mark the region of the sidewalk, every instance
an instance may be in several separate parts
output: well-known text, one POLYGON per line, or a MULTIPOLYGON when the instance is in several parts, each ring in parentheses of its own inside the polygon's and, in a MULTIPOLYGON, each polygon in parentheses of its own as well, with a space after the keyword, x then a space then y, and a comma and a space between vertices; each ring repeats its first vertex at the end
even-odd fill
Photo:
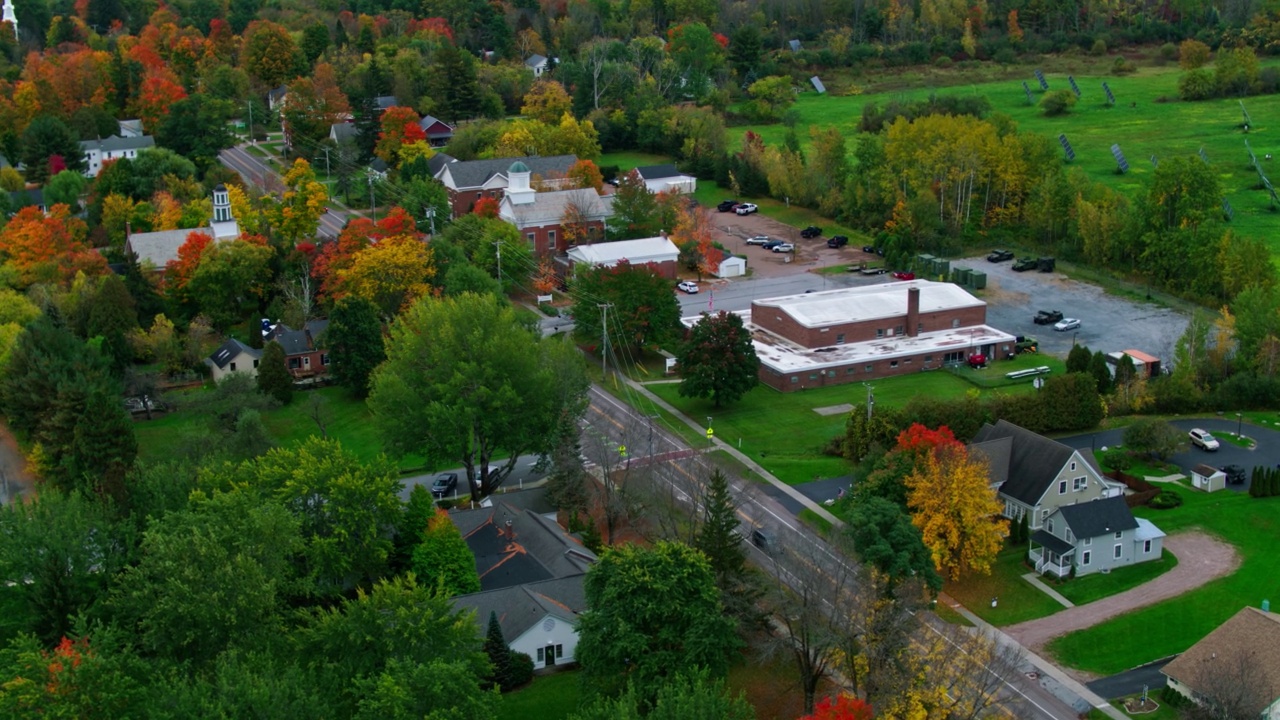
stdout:
MULTIPOLYGON (((845 523, 819 504, 794 488, 778 479, 749 457, 731 445, 715 437, 713 441, 716 448, 725 451, 780 491, 787 495, 807 509, 812 511, 836 528, 843 528, 845 523)), ((645 388, 643 384, 626 377, 625 382, 633 389, 642 394, 650 401, 667 411, 693 429, 705 435, 706 428, 698 424, 671 405, 645 388)))
POLYGON ((938 599, 970 621, 981 631, 991 633, 1001 644, 1020 648, 1025 655, 1026 660, 1035 666, 1036 670, 1044 676, 1040 680, 1041 686, 1077 709, 1084 703, 1117 720, 1129 720, 1129 716, 1111 705, 1104 699, 1068 675, 1054 664, 1046 660, 968 610, 946 594, 939 594, 938 599), (1056 687, 1047 682, 1051 679, 1056 687))
POLYGON ((1039 578, 1035 573, 1027 573, 1021 576, 1026 581, 1058 602, 1066 608, 1072 608, 1076 606, 1073 603, 1043 582, 1039 578))

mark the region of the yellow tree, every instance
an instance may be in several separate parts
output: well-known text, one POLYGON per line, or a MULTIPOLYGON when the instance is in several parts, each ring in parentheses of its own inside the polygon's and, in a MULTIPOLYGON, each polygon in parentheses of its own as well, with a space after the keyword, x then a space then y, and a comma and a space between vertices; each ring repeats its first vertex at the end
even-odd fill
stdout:
MULTIPOLYGON (((561 239, 567 248, 571 248, 583 243, 588 239, 588 228, 585 215, 578 203, 571 201, 566 203, 560 223, 561 231, 561 239)), ((551 248, 552 252, 558 252, 558 248, 551 248)))
POLYGON ((135 204, 133 200, 127 196, 116 193, 110 193, 103 200, 101 215, 101 226, 106 230, 111 246, 122 246, 126 238, 127 224, 133 215, 135 204))
POLYGON ((261 234, 263 230, 263 213, 253 200, 239 185, 227 185, 228 195, 232 211, 241 232, 248 234, 261 234))
POLYGON ((286 188, 278 208, 274 224, 277 235, 292 244, 314 236, 319 226, 319 218, 326 212, 328 196, 325 186, 317 180, 313 169, 306 160, 298 158, 283 179, 286 188))
POLYGON ((152 199, 152 205, 154 209, 151 219, 152 230, 157 231, 178 229, 182 220, 183 211, 181 206, 169 192, 161 191, 155 194, 152 199))
POLYGON ((1007 530, 1007 521, 999 517, 1003 508, 989 482, 988 468, 982 460, 970 457, 963 448, 947 445, 930 452, 905 480, 913 523, 921 530, 923 542, 930 551, 938 572, 954 581, 969 572, 989 573, 1007 530))
POLYGON ((386 238, 355 253, 350 266, 340 272, 340 281, 344 293, 364 298, 375 304, 386 318, 394 317, 401 310, 431 291, 430 281, 436 274, 430 247, 412 235, 397 235, 386 238))
POLYGON ((572 107, 572 100, 562 84, 554 80, 537 80, 524 97, 521 113, 530 118, 548 124, 557 124, 563 115, 570 112, 572 107))

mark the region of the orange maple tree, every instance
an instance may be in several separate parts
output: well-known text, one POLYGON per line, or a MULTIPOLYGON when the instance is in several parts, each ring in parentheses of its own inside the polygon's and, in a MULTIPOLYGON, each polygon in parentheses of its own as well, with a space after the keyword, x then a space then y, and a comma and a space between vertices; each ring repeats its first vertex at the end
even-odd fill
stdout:
POLYGON ((21 209, 0 232, 0 257, 18 271, 20 283, 25 286, 37 283, 68 283, 81 271, 88 275, 99 275, 107 269, 105 259, 86 244, 88 230, 84 221, 72 215, 66 204, 55 204, 46 216, 37 207, 31 206, 21 209))
POLYGON ((567 177, 573 180, 577 188, 591 188, 598 192, 602 190, 604 182, 602 174, 597 165, 589 159, 579 159, 567 170, 567 177))
POLYGON ((390 209, 386 216, 375 222, 367 218, 357 218, 350 221, 335 241, 325 243, 312 255, 311 274, 319 283, 318 294, 329 299, 336 300, 344 295, 342 276, 352 267, 356 254, 373 244, 390 237, 409 237, 421 241, 421 236, 411 215, 398 206, 390 209))
POLYGON ((142 120, 145 127, 151 128, 158 127, 162 119, 166 117, 172 104, 187 97, 186 92, 171 71, 162 68, 149 71, 142 81, 133 109, 142 120))
POLYGON ((499 209, 499 203, 497 199, 492 197, 485 197, 476 201, 472 211, 475 214, 485 218, 497 218, 499 209))

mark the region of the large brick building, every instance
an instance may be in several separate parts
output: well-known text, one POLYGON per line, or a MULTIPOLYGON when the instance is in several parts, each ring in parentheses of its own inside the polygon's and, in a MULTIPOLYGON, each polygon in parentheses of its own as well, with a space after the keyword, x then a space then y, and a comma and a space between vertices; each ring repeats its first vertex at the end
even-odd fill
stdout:
POLYGON ((557 184, 564 184, 567 173, 577 160, 575 154, 545 157, 531 157, 447 162, 434 176, 445 185, 451 204, 453 217, 459 217, 470 212, 481 198, 490 197, 500 201, 506 196, 510 180, 509 172, 512 165, 518 162, 524 166, 532 176, 539 178, 544 189, 556 189, 557 184))
POLYGON ((515 226, 528 241, 536 257, 561 256, 571 248, 561 226, 573 207, 573 215, 586 232, 585 241, 592 242, 603 239, 605 222, 612 214, 612 197, 601 197, 593 188, 581 188, 536 192, 531 186, 531 170, 521 161, 513 162, 507 172, 509 184, 499 207, 498 217, 515 226))
MULTIPOLYGON (((1003 358, 1014 352, 1015 337, 986 325, 986 303, 953 284, 916 280, 757 300, 745 317, 761 362, 760 380, 783 392, 897 376, 964 362, 969 355, 980 352, 990 358, 1003 358)), ((685 323, 692 324, 697 318, 686 318, 685 323)))

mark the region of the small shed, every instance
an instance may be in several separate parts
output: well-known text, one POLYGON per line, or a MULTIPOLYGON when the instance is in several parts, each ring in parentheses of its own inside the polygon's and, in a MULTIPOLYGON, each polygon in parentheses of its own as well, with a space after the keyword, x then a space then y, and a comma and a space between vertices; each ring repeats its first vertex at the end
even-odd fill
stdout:
POLYGON ((1193 488, 1208 492, 1213 492, 1224 489, 1226 485, 1226 476, 1225 472, 1204 464, 1197 464, 1191 470, 1193 488))
POLYGON ((732 255, 726 255, 719 263, 715 274, 721 278, 740 277, 746 275, 746 260, 744 257, 732 255))

